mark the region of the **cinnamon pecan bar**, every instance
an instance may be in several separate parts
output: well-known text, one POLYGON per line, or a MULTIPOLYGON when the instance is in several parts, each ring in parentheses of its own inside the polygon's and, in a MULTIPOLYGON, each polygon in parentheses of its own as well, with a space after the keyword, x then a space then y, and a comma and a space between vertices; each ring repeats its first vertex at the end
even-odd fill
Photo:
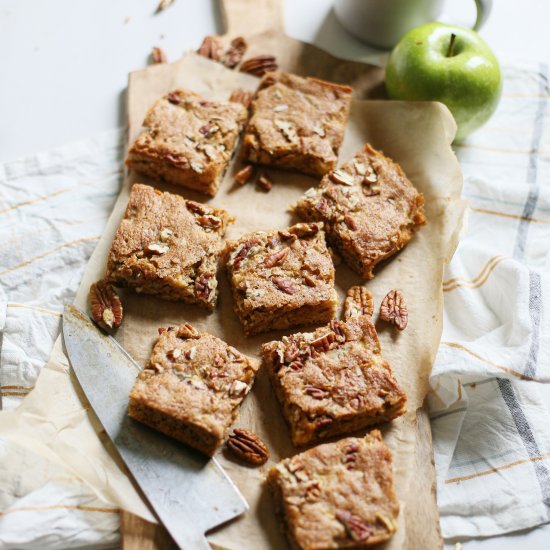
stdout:
POLYGON ((143 123, 144 129, 130 148, 125 164, 139 172, 155 178, 161 178, 171 183, 197 190, 211 196, 215 195, 226 171, 240 133, 248 117, 248 111, 242 104, 234 102, 217 102, 206 100, 193 92, 178 88, 157 101, 149 110, 143 123))
POLYGON ((134 184, 124 217, 117 231, 108 256, 107 279, 118 286, 134 288, 137 292, 157 295, 162 298, 197 303, 211 310, 215 307, 218 293, 216 277, 223 236, 227 226, 234 219, 225 211, 185 199, 178 195, 160 191, 142 184, 134 184))
POLYGON ((367 144, 352 160, 324 177, 318 187, 308 190, 293 208, 296 214, 306 221, 324 221, 329 243, 336 247, 348 265, 363 277, 370 280, 373 276, 373 269, 377 263, 393 255, 405 246, 420 227, 426 223, 423 207, 424 199, 397 164, 367 144))
POLYGON ((245 235, 235 241, 229 241, 226 250, 228 275, 232 289, 235 311, 241 322, 246 336, 274 329, 283 329, 294 326, 325 322, 333 317, 337 303, 337 297, 334 287, 334 267, 326 245, 321 223, 295 225, 283 231, 257 232, 245 235))
POLYGON ((230 426, 237 419, 239 406, 251 388, 259 362, 244 355, 218 338, 206 333, 201 333, 186 322, 178 327, 163 329, 144 369, 140 372, 130 395, 129 416, 211 456, 223 442, 230 426))
POLYGON ((405 412, 406 395, 396 380, 390 366, 382 356, 380 343, 370 316, 360 315, 343 321, 333 320, 326 326, 309 333, 297 333, 278 341, 269 342, 262 346, 263 362, 270 375, 275 392, 282 406, 283 413, 290 427, 293 444, 298 446, 309 444, 330 437, 352 432, 367 426, 394 419, 405 412))
POLYGON ((349 115, 352 95, 352 88, 309 77, 305 78, 282 72, 266 73, 262 80, 259 89, 251 107, 252 115, 243 139, 242 158, 247 161, 296 170, 306 174, 321 176, 335 167, 343 137, 345 124, 349 115))
POLYGON ((286 533, 293 548, 302 550, 351 549, 363 549, 390 539, 396 530, 399 504, 393 489, 392 455, 377 429, 363 438, 347 438, 334 443, 326 443, 284 460, 269 470, 268 480, 274 495, 278 512, 283 520, 286 533))

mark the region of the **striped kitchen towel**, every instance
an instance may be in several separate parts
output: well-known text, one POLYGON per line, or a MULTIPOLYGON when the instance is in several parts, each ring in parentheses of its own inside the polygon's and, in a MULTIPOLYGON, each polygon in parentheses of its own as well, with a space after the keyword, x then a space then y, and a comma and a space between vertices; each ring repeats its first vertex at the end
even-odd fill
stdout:
POLYGON ((550 382, 550 174, 549 73, 546 64, 534 67, 506 67, 502 102, 489 124, 456 149, 464 174, 464 195, 470 205, 465 231, 456 254, 446 272, 443 338, 430 381, 436 395, 430 400, 438 482, 438 498, 444 537, 456 539, 495 535, 541 524, 550 521, 550 422, 545 403, 550 402, 550 391, 537 382, 550 382))

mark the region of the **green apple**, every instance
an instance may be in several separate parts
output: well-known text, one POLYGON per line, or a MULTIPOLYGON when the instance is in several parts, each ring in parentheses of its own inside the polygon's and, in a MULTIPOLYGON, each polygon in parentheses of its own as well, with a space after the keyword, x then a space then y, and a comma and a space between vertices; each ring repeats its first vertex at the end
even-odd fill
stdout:
POLYGON ((446 105, 453 115, 458 127, 455 141, 460 141, 487 121, 496 109, 501 95, 502 81, 499 63, 487 43, 474 31, 466 28, 434 22, 425 24, 414 29, 405 34, 392 51, 388 61, 386 72, 386 89, 390 99, 440 101, 446 105))

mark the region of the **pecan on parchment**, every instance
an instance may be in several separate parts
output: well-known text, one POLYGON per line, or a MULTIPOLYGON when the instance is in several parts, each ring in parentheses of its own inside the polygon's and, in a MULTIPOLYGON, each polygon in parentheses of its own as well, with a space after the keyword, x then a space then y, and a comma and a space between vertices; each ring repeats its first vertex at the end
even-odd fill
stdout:
POLYGON ((203 205, 195 201, 189 200, 186 201, 186 206, 188 210, 194 214, 203 215, 207 212, 206 211, 203 205))
POLYGON ((338 510, 335 515, 336 519, 343 524, 349 537, 353 540, 358 541, 366 541, 373 535, 373 531, 365 522, 365 521, 358 516, 346 510, 338 510))
POLYGON ((213 35, 206 35, 197 52, 200 55, 214 61, 220 61, 222 57, 223 51, 223 46, 220 37, 213 35))
POLYGON ((243 62, 240 68, 240 71, 258 76, 262 76, 266 73, 275 71, 279 68, 276 59, 273 55, 258 55, 243 62))
POLYGON ((154 64, 166 63, 167 61, 167 57, 164 51, 159 47, 153 47, 152 50, 151 55, 151 59, 154 64))
POLYGON ((232 40, 228 49, 223 56, 221 61, 226 67, 231 69, 235 67, 239 64, 243 57, 247 49, 248 45, 246 41, 243 37, 237 37, 232 40))
POLYGON ((227 441, 227 448, 235 455, 241 459, 253 465, 261 465, 268 461, 269 455, 268 449, 264 442, 252 431, 242 428, 235 428, 227 441))
POLYGON ((254 166, 249 164, 245 166, 235 173, 234 178, 236 182, 240 185, 244 185, 251 180, 254 174, 254 166))
POLYGON ((380 307, 380 319, 394 324, 399 330, 403 330, 406 328, 408 321, 408 310, 402 293, 398 290, 390 290, 383 300, 380 307))
POLYGON ((374 305, 372 295, 365 287, 359 286, 353 286, 348 290, 344 305, 344 319, 349 319, 363 315, 372 316, 374 305))
POLYGON ((257 186, 266 191, 270 191, 273 185, 273 183, 269 176, 265 173, 262 173, 258 178, 257 183, 256 181, 257 186))
POLYGON ((93 318, 101 327, 110 329, 119 327, 123 318, 123 308, 119 297, 111 284, 104 280, 101 280, 91 285, 89 295, 89 300, 93 318))
POLYGON ((157 7, 157 13, 165 9, 175 2, 175 0, 160 0, 160 1, 157 7))

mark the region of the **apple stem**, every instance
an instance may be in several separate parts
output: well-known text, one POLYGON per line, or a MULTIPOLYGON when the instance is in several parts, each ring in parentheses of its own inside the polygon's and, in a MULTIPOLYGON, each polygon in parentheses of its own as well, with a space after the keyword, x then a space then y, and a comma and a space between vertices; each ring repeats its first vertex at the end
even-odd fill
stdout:
POLYGON ((447 57, 452 57, 453 53, 454 44, 455 44, 456 35, 453 32, 451 35, 449 46, 447 52, 447 57))

